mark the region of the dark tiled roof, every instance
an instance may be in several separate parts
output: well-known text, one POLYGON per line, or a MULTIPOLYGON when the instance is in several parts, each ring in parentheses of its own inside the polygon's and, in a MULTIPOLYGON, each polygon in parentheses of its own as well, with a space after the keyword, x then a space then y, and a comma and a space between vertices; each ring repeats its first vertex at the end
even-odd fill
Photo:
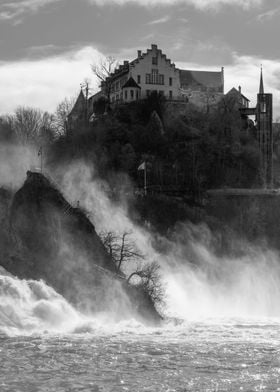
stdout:
POLYGON ((122 89, 125 88, 136 88, 141 89, 141 88, 135 81, 131 76, 122 87, 122 89))
POLYGON ((180 70, 180 81, 181 87, 185 88, 197 86, 198 87, 206 87, 218 89, 222 92, 223 86, 223 77, 222 72, 204 71, 182 70, 180 70))

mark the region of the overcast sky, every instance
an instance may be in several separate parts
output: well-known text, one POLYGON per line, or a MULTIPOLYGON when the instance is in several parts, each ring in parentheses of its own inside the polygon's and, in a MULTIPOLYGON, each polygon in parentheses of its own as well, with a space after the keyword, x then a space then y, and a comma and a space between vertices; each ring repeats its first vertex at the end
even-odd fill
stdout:
POLYGON ((75 0, 0 0, 0 113, 12 112, 17 105, 26 105, 38 107, 44 110, 53 111, 62 98, 75 95, 79 90, 80 83, 86 78, 91 78, 93 93, 97 88, 97 83, 90 69, 90 64, 96 62, 100 56, 112 55, 121 61, 135 59, 137 49, 146 50, 152 43, 157 44, 170 59, 180 68, 191 69, 220 70, 221 66, 225 66, 225 90, 242 85, 242 91, 254 104, 259 85, 260 66, 263 65, 265 92, 272 92, 274 96, 274 118, 280 116, 280 47, 279 43, 280 29, 280 0, 75 0))

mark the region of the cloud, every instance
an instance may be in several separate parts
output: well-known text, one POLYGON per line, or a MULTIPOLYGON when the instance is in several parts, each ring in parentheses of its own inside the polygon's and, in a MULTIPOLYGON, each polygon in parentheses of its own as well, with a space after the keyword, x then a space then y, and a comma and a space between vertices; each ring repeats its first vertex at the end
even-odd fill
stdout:
POLYGON ((196 8, 205 10, 206 9, 216 9, 222 6, 226 5, 235 6, 239 6, 244 9, 248 9, 252 7, 256 7, 262 4, 264 0, 87 0, 91 3, 96 4, 100 6, 105 6, 109 4, 121 5, 121 6, 129 4, 137 4, 141 6, 149 6, 147 7, 162 5, 169 6, 173 6, 177 4, 182 4, 191 5, 196 8))
MULTIPOLYGON (((168 6, 175 6, 180 4, 193 6, 197 9, 204 10, 212 9, 216 10, 225 5, 238 6, 244 9, 248 9, 253 7, 257 7, 262 4, 264 0, 79 0, 99 6, 115 5, 122 6, 129 4, 134 4, 145 7, 168 6)), ((16 19, 18 24, 21 22, 20 18, 23 14, 32 12, 33 13, 38 12, 39 9, 48 5, 61 2, 66 0, 9 0, 4 0, 4 4, 0 4, 0 20, 12 20, 16 19)), ((158 23, 161 23, 160 18, 158 23)))
POLYGON ((60 0, 20 0, 18 1, 7 1, 0 5, 0 20, 8 20, 16 18, 26 12, 37 12, 39 8, 50 4, 55 2, 62 1, 60 0))
POLYGON ((148 23, 150 25, 154 25, 161 24, 165 23, 170 20, 170 17, 169 16, 165 16, 159 19, 154 20, 148 23))
POLYGON ((80 84, 86 77, 93 81, 92 87, 97 91, 99 83, 95 80, 89 65, 98 61, 102 55, 101 53, 91 47, 85 47, 77 51, 67 53, 62 56, 55 56, 43 59, 33 61, 29 60, 25 60, 17 62, 0 62, 0 102, 1 114, 12 112, 17 106, 22 105, 37 107, 49 111, 54 111, 58 103, 66 97, 70 97, 76 94, 79 90, 80 84))
POLYGON ((276 16, 279 15, 280 11, 280 7, 276 7, 278 8, 275 8, 260 14, 257 17, 257 21, 262 23, 272 19, 276 16))

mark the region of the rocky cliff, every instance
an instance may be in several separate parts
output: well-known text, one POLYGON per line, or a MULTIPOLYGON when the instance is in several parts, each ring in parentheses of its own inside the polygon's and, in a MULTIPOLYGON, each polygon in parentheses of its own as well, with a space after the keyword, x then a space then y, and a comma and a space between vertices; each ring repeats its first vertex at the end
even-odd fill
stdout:
POLYGON ((84 312, 110 312, 117 318, 122 318, 130 315, 151 321, 159 321, 160 318, 153 305, 141 290, 127 284, 123 276, 116 274, 113 262, 107 253, 91 222, 82 209, 70 205, 58 189, 43 174, 28 171, 26 180, 23 185, 13 196, 6 191, 0 192, 0 211, 4 236, 1 241, 0 264, 10 272, 22 278, 35 279, 43 279, 84 312))

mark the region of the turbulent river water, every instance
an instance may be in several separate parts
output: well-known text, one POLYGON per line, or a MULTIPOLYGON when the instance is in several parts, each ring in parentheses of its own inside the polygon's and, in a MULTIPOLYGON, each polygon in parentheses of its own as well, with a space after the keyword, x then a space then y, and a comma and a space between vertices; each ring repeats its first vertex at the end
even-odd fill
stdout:
MULTIPOLYGON (((280 391, 280 318, 277 314, 273 316, 259 315, 252 313, 243 317, 230 316, 230 308, 224 317, 221 313, 212 317, 204 316, 197 310, 190 319, 168 318, 160 327, 152 328, 141 324, 133 319, 115 323, 105 314, 92 317, 83 316, 77 311, 61 296, 43 282, 21 280, 3 273, 0 277, 0 391, 36 392, 91 391, 177 391, 280 391)), ((195 302, 191 307, 200 305, 195 302)))
POLYGON ((89 329, 87 333, 39 335, 11 337, 1 336, 1 362, 0 391, 175 391, 280 391, 280 351, 279 336, 280 326, 278 321, 268 320, 210 320, 206 322, 185 323, 177 326, 167 326, 157 329, 148 329, 139 325, 124 325, 106 330, 103 328, 89 329))

